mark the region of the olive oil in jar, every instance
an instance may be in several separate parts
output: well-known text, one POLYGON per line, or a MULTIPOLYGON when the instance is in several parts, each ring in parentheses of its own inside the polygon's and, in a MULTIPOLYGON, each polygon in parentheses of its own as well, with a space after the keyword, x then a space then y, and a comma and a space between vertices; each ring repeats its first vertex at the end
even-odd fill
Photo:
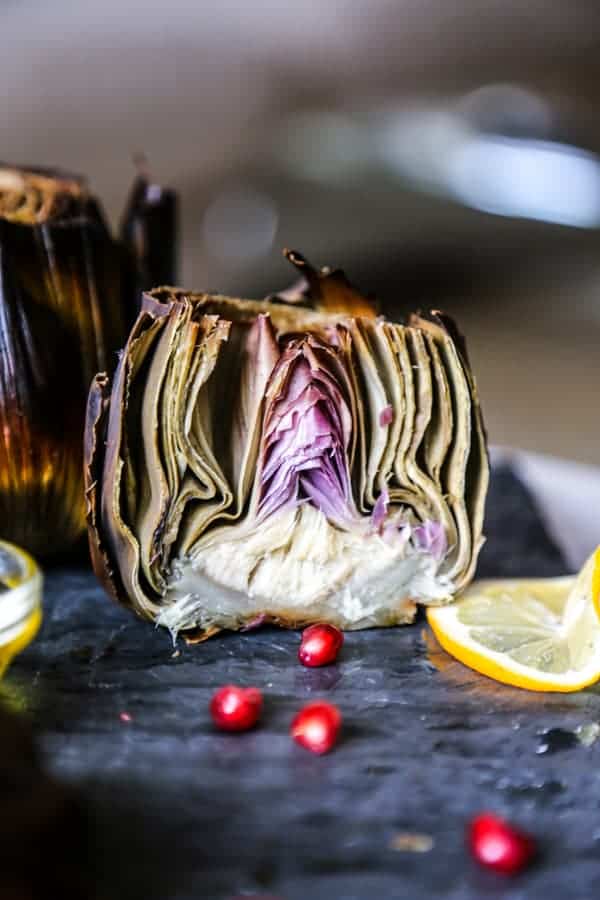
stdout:
POLYGON ((30 643, 38 632, 42 619, 41 597, 42 591, 42 574, 34 561, 26 552, 9 543, 0 540, 0 677, 2 677, 12 659, 30 643))

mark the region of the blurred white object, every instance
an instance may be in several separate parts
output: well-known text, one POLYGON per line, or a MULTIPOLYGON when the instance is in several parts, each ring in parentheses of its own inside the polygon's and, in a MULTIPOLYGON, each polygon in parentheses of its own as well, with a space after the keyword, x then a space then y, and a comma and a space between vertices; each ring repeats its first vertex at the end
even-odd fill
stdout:
POLYGON ((553 142, 509 138, 493 135, 474 135, 450 156, 447 172, 447 185, 451 193, 460 201, 483 211, 506 216, 527 218, 577 227, 598 227, 600 223, 600 163, 597 156, 575 147, 553 142))
POLYGON ((334 183, 353 176, 368 160, 373 151, 365 128, 351 116, 320 110, 309 110, 287 116, 276 132, 273 147, 276 155, 294 175, 327 183, 334 183))
POLYGON ((370 130, 373 143, 372 152, 396 175, 413 180, 424 189, 448 196, 472 208, 493 214, 585 228, 600 227, 600 157, 578 147, 544 138, 551 125, 551 110, 542 98, 518 86, 488 85, 468 94, 455 104, 426 104, 384 112, 370 130), (488 108, 487 117, 473 107, 491 92, 497 96, 494 109, 488 108), (523 131, 517 137, 500 131, 504 127, 523 131))
POLYGON ((266 255, 272 248, 277 230, 278 218, 276 206, 269 196, 248 184, 241 184, 224 189, 214 197, 205 211, 202 227, 203 240, 209 253, 219 260, 235 264, 266 255))

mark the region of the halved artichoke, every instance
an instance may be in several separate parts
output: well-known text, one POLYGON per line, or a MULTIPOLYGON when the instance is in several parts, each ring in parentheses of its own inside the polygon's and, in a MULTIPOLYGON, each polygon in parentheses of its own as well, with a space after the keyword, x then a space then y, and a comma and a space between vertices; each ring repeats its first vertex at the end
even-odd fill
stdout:
POLYGON ((89 397, 86 436, 88 523, 95 570, 112 594, 141 615, 193 639, 205 639, 221 629, 243 629, 267 621, 291 627, 322 620, 347 629, 411 622, 417 603, 445 603, 472 578, 480 546, 488 473, 486 442, 477 395, 462 340, 451 321, 439 313, 412 316, 406 326, 375 317, 369 305, 338 272, 316 273, 296 254, 291 260, 309 271, 309 287, 300 294, 316 308, 289 304, 289 294, 270 302, 245 301, 162 288, 145 295, 142 311, 131 333, 112 384, 104 374, 97 377, 89 397), (361 314, 330 311, 335 305, 361 314))

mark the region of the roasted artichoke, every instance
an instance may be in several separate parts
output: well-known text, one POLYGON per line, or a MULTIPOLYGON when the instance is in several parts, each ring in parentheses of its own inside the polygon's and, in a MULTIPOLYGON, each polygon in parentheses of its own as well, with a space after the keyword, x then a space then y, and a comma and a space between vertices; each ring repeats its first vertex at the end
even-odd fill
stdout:
POLYGON ((480 546, 488 473, 486 444, 477 394, 461 336, 443 314, 413 315, 405 326, 377 317, 338 271, 315 273, 299 256, 293 258, 310 276, 303 290, 260 303, 161 288, 147 294, 112 381, 99 374, 89 397, 86 436, 88 525, 95 570, 110 592, 139 614, 193 640, 206 638, 222 629, 244 629, 265 621, 291 627, 324 620, 346 629, 411 622, 417 603, 445 603, 472 578, 480 546), (302 296, 305 306, 288 304, 302 296))
MULTIPOLYGON (((113 370, 117 352, 139 310, 137 287, 142 278, 164 273, 164 267, 150 268, 158 243, 156 209, 162 215, 164 195, 144 202, 144 179, 139 177, 125 222, 123 242, 117 242, 111 236, 98 203, 82 179, 43 170, 36 171, 0 166, 0 535, 42 556, 66 550, 86 531, 82 462, 82 436, 89 383, 99 369, 113 370)), ((173 202, 163 239, 172 246, 173 202)))

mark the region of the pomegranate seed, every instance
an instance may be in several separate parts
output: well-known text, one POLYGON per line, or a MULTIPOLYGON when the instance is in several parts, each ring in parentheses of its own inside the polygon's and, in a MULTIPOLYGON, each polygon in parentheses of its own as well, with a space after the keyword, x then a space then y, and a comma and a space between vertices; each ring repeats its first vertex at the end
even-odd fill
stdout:
POLYGON ((302 635, 300 647, 298 653, 298 658, 303 665, 309 667, 315 667, 327 665, 335 661, 344 640, 343 633, 333 625, 325 624, 316 624, 305 629, 302 635))
POLYGON ((342 719, 339 709, 335 705, 322 701, 307 704, 296 716, 291 724, 291 735, 297 743, 316 754, 322 754, 331 750, 337 741, 341 727, 342 719))
POLYGON ((259 719, 262 709, 262 694, 257 688, 243 688, 232 685, 228 685, 221 688, 213 695, 210 705, 210 712, 216 726, 220 729, 226 731, 244 731, 253 727, 259 719))
POLYGON ((527 866, 532 860, 536 853, 536 844, 532 837, 492 813, 482 813, 473 819, 470 824, 468 838, 472 854, 479 863, 498 872, 505 874, 516 874, 527 866))

